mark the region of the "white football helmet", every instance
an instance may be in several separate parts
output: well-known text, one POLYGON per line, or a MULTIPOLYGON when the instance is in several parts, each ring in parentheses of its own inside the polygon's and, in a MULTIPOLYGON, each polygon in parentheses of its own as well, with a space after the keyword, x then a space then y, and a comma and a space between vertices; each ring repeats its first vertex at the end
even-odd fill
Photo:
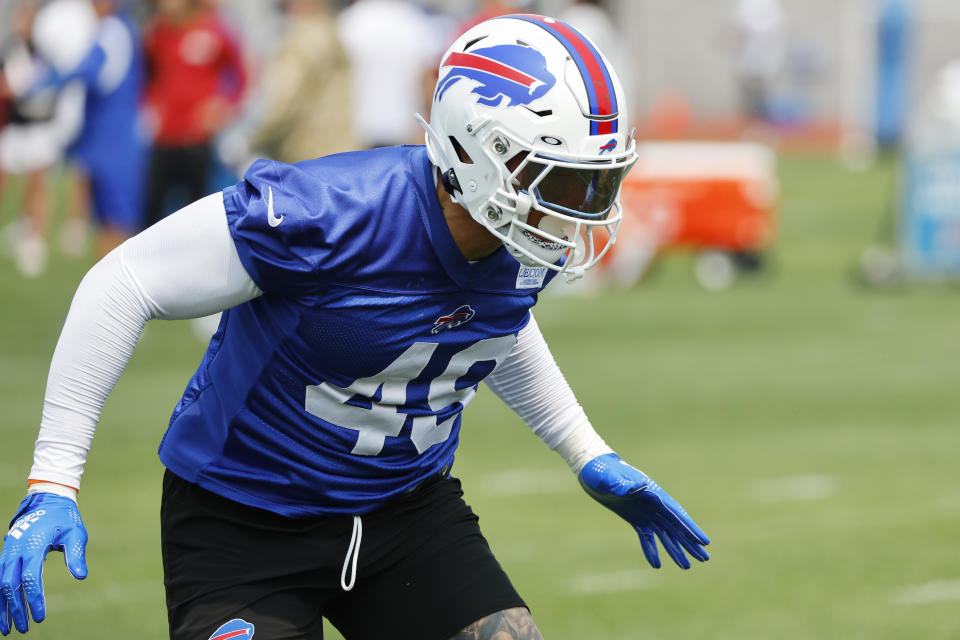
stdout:
POLYGON ((510 15, 487 20, 462 34, 443 55, 429 125, 418 117, 426 132, 428 157, 441 170, 447 191, 483 226, 501 240, 512 256, 524 265, 547 267, 575 278, 597 263, 615 239, 622 217, 619 202, 620 182, 637 158, 623 88, 608 61, 584 35, 561 21, 537 15, 510 15), (601 251, 592 231, 601 227, 610 237, 601 251))

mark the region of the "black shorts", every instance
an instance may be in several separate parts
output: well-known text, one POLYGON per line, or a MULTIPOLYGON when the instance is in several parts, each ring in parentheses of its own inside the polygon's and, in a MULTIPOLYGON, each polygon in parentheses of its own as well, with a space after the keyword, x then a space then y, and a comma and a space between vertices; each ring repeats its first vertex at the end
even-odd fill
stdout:
POLYGON ((355 525, 353 517, 336 515, 296 520, 228 500, 165 472, 161 516, 161 535, 170 636, 174 640, 202 640, 219 637, 247 640, 246 625, 252 625, 257 637, 314 640, 322 639, 322 618, 326 618, 349 640, 446 640, 478 619, 504 609, 526 606, 488 547, 471 508, 464 502, 459 479, 437 477, 375 512, 363 516, 355 583, 351 591, 342 590, 341 577, 355 525))

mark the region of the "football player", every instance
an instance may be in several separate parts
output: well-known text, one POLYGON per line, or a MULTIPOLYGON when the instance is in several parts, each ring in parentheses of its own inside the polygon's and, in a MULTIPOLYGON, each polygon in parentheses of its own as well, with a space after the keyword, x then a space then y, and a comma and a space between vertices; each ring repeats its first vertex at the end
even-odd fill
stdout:
POLYGON ((545 285, 559 274, 578 276, 601 256, 599 236, 617 233, 619 183, 636 158, 620 82, 596 47, 573 28, 547 17, 516 15, 489 20, 465 32, 443 56, 424 146, 395 147, 335 155, 294 165, 257 161, 240 184, 196 202, 128 241, 91 269, 78 289, 53 358, 28 494, 17 512, 3 547, 0 631, 28 630, 28 618, 45 619, 41 564, 48 549, 61 549, 73 576, 84 578, 86 533, 76 503, 82 468, 103 403, 122 371, 148 319, 190 318, 224 310, 219 329, 175 410, 159 451, 166 469, 161 510, 163 563, 171 638, 321 638, 323 616, 350 639, 541 638, 529 612, 490 550, 451 470, 463 412, 484 380, 577 475, 586 492, 635 527, 648 562, 659 568, 657 540, 680 567, 706 560, 708 539, 681 507, 652 480, 620 459, 594 430, 554 361, 530 311, 545 285))

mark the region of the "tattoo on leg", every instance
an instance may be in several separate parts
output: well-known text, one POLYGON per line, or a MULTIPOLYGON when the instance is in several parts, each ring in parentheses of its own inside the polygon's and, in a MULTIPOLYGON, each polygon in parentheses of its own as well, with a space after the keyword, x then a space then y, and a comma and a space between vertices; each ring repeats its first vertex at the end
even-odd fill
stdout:
POLYGON ((457 633, 451 640, 543 640, 543 637, 537 628, 528 610, 522 607, 518 607, 500 611, 480 619, 457 633))

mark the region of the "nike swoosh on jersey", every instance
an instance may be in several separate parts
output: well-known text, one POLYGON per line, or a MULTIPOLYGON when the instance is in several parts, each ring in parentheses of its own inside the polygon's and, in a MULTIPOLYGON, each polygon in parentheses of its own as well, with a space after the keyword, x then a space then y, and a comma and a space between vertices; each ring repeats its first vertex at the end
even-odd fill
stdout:
POLYGON ((268 217, 268 222, 271 227, 278 227, 284 220, 284 215, 277 216, 274 209, 274 203, 272 187, 268 187, 268 194, 269 192, 267 213, 268 217))

